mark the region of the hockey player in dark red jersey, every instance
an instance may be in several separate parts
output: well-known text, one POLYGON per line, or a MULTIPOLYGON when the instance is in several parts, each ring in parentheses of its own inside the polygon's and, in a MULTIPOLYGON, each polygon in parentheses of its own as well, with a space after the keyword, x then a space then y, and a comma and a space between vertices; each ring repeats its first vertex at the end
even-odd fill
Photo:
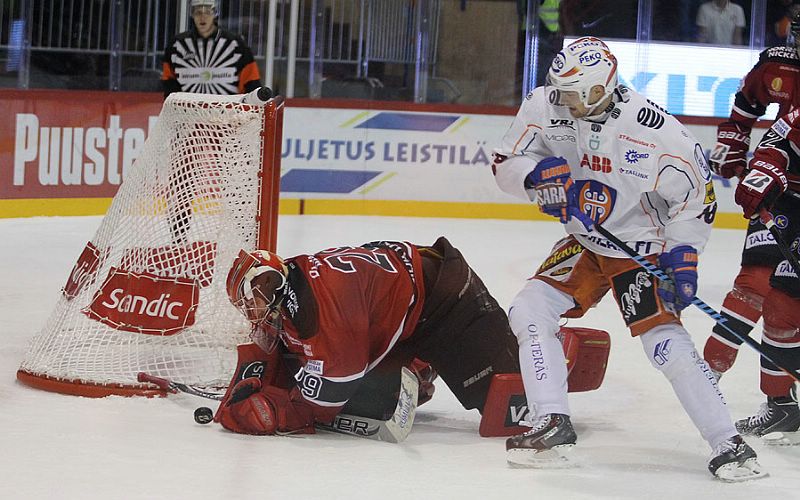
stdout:
MULTIPOLYGON (((711 168, 724 178, 742 177, 746 174, 747 160, 751 129, 756 120, 765 113, 768 104, 779 103, 778 116, 783 116, 796 106, 800 106, 800 55, 796 46, 800 40, 800 13, 792 19, 791 30, 794 45, 769 48, 761 53, 759 61, 743 80, 741 89, 737 92, 729 120, 719 125, 716 145, 710 157, 711 168)), ((724 300, 721 313, 728 319, 728 324, 742 334, 749 334, 763 314, 773 290, 770 286, 770 276, 783 257, 766 227, 756 218, 749 222, 742 255, 741 268, 730 291, 724 300)), ((775 418, 782 408, 795 412, 798 404, 789 397, 789 377, 766 359, 761 358, 761 390, 768 396, 765 408, 769 409, 771 417, 763 413, 757 415, 762 423, 775 418)), ((742 342, 717 324, 705 345, 704 357, 718 376, 730 369, 734 362, 742 342)), ((800 199, 791 192, 770 201, 772 214, 779 228, 787 234, 800 222, 800 199)), ((785 338, 775 338, 774 330, 765 328, 762 340, 767 350, 782 351, 793 348, 785 338)), ((736 422, 739 432, 760 435, 776 427, 772 425, 752 426, 754 420, 747 418, 736 422)), ((778 149, 785 149, 786 139, 773 130, 765 135, 759 149, 766 151, 777 143, 784 144, 778 149)), ((789 180, 792 181, 792 171, 790 166, 789 180)))
MULTIPOLYGON (((399 382, 399 369, 418 357, 435 370, 465 408, 483 410, 492 374, 519 373, 516 338, 511 334, 506 315, 462 256, 445 238, 440 238, 431 246, 418 246, 406 242, 380 241, 356 247, 341 247, 283 260, 268 251, 240 252, 228 276, 227 287, 231 300, 256 327, 253 337, 260 350, 256 357, 274 357, 278 346, 292 355, 283 361, 284 375, 273 373, 247 378, 235 376, 214 420, 233 432, 252 434, 313 433, 315 423, 330 423, 340 411, 378 419, 397 404, 397 398, 374 401, 381 379, 392 373, 399 382)), ((242 359, 240 349, 240 368, 249 361, 242 359)), ((282 366, 269 361, 266 366, 282 366)))
POLYGON ((216 21, 218 14, 216 0, 188 0, 193 23, 192 29, 178 35, 167 44, 162 63, 163 68, 161 80, 165 97, 174 92, 188 92, 227 95, 247 93, 261 87, 260 74, 251 50, 241 36, 219 28, 216 21))
MULTIPOLYGON (((765 134, 755 151, 748 170, 736 188, 735 201, 740 205, 746 218, 757 217, 761 210, 772 210, 779 204, 785 209, 775 217, 775 222, 784 242, 790 242, 789 250, 799 256, 800 234, 800 142, 800 107, 779 118, 765 134)), ((783 360, 788 368, 800 369, 800 280, 791 263, 780 254, 768 278, 767 288, 763 292, 760 312, 763 318, 762 346, 774 358, 783 360)), ((795 381, 790 375, 779 370, 762 358, 761 390, 767 395, 767 401, 756 415, 736 422, 737 428, 741 433, 763 436, 767 442, 782 444, 800 444, 800 409, 792 389, 795 381)))

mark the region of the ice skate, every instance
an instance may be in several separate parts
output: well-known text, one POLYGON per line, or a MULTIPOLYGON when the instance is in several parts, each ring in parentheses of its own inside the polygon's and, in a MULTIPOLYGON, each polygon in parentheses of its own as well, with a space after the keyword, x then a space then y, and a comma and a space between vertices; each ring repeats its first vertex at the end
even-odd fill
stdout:
POLYGON ((744 441, 740 435, 735 435, 714 448, 712 457, 708 465, 709 471, 717 478, 726 482, 741 482, 765 477, 769 474, 764 472, 757 460, 757 456, 754 450, 744 441))
POLYGON ((575 445, 577 438, 568 415, 558 414, 548 414, 536 419, 530 424, 532 428, 525 433, 511 437, 506 441, 507 459, 508 463, 516 467, 541 468, 562 468, 574 466, 574 463, 567 458, 566 454, 575 445))
POLYGON ((766 403, 762 404, 757 414, 740 420, 736 422, 736 428, 742 434, 762 437, 766 444, 779 445, 793 445, 800 444, 800 408, 795 400, 788 396, 779 398, 768 397, 766 403))

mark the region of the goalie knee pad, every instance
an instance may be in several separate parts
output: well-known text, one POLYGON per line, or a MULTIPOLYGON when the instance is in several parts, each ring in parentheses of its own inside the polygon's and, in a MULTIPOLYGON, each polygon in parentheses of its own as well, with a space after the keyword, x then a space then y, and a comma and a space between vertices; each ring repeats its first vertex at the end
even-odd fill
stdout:
MULTIPOLYGON (((587 328, 574 328, 562 327, 558 335, 561 340, 564 352, 567 359, 568 375, 568 392, 580 392, 593 390, 599 387, 603 380, 609 352, 610 342, 608 332, 587 328)), ((484 437, 508 436, 523 433, 526 429, 519 425, 521 420, 528 419, 529 411, 521 375, 517 373, 498 373, 493 376, 490 384, 479 428, 480 435, 484 437)))

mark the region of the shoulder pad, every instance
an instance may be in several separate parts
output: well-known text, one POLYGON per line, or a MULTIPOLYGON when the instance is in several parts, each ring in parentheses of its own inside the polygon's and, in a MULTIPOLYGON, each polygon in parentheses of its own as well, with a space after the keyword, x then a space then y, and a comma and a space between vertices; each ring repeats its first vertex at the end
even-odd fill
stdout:
POLYGON ((771 47, 763 51, 759 56, 759 63, 768 62, 776 62, 787 63, 796 65, 800 65, 800 57, 795 47, 783 46, 777 46, 775 47, 771 47))

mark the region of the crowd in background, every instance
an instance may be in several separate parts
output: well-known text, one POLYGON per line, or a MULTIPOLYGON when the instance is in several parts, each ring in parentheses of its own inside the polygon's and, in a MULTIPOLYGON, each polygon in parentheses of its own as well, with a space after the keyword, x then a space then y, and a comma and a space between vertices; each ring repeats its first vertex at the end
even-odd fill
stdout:
MULTIPOLYGON (((531 30, 535 26, 536 57, 528 60, 536 67, 535 78, 526 88, 539 85, 553 56, 561 49, 565 37, 596 36, 605 39, 640 40, 652 43, 704 44, 759 49, 787 43, 789 21, 800 9, 799 0, 541 0, 427 0, 441 6, 441 16, 432 21, 431 46, 441 53, 428 56, 429 93, 426 102, 449 102, 514 104, 521 94, 526 67, 524 57, 531 30), (456 35, 476 22, 476 11, 492 15, 484 17, 491 26, 475 26, 471 47, 456 35), (527 13, 532 6, 537 6, 536 20, 528 27, 527 13), (486 73, 496 74, 507 67, 503 81, 491 80, 486 73), (439 33, 458 48, 446 52, 446 39, 435 40, 439 33)), ((54 0, 34 5, 29 77, 25 85, 19 84, 19 25, 11 3, 0 4, 0 87, 153 91, 163 91, 160 79, 162 55, 174 36, 178 13, 174 3, 163 3, 154 11, 132 7, 146 5, 142 0, 125 0, 124 48, 115 62, 109 36, 109 3, 98 0, 54 0), (112 71, 117 63, 121 68, 118 82, 114 85, 112 71)), ((344 19, 337 10, 348 2, 326 2, 321 58, 324 84, 321 97, 355 97, 383 100, 414 100, 413 90, 416 67, 412 48, 414 21, 410 14, 404 31, 387 31, 387 23, 364 28, 344 19), (385 59, 391 48, 355 44, 355 33, 366 33, 376 41, 382 29, 395 46, 394 60, 385 59), (347 92, 334 92, 337 83, 348 87, 347 92), (409 35, 407 42, 398 42, 398 33, 409 35), (354 86, 366 87, 362 94, 351 90, 354 86), (376 47, 384 49, 384 55, 375 55, 376 47)), ((220 28, 242 36, 242 41, 251 47, 256 66, 264 68, 265 17, 262 12, 264 0, 216 0, 220 28)), ((298 56, 296 96, 312 95, 308 89, 311 1, 301 1, 298 56)), ((279 18, 277 75, 284 70, 288 16, 284 13, 279 18)), ((409 14, 421 4, 410 0, 376 1, 368 5, 395 9, 401 3, 409 14)))
MULTIPOLYGON (((654 0, 651 40, 693 43, 710 43, 720 45, 747 45, 749 40, 753 2, 749 0, 654 0), (736 30, 740 30, 740 37, 735 37, 736 30), (727 33, 726 38, 720 35, 727 33)), ((580 36, 589 35, 604 38, 635 39, 636 35, 639 4, 638 0, 560 0, 560 25, 563 33, 568 36, 580 36)), ((765 46, 785 43, 788 33, 789 20, 800 10, 800 0, 768 0, 766 4, 765 21, 765 46)), ((526 0, 518 0, 521 5, 526 0)))

